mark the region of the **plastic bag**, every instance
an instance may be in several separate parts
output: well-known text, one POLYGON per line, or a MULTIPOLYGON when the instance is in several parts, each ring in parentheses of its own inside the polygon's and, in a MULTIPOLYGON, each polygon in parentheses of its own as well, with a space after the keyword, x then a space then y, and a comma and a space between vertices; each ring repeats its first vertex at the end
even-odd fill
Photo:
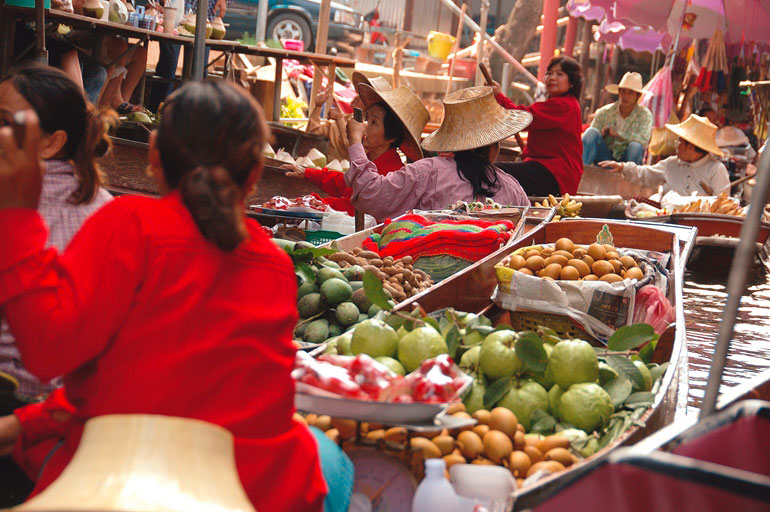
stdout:
POLYGON ((662 334, 670 323, 674 322, 674 310, 667 298, 660 289, 653 285, 648 285, 641 288, 636 294, 633 318, 633 323, 646 323, 652 325, 656 333, 662 334))

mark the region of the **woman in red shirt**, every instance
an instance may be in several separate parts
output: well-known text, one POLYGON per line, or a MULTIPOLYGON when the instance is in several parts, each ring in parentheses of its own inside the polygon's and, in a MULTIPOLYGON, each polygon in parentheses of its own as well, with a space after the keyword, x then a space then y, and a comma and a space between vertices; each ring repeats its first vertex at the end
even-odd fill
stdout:
POLYGON ((495 162, 496 166, 516 178, 529 196, 563 195, 564 193, 575 194, 583 172, 581 131, 583 126, 579 100, 583 84, 580 65, 569 56, 560 56, 552 59, 549 63, 545 77, 548 99, 543 102, 536 102, 529 106, 517 105, 500 93, 499 84, 495 84, 496 98, 501 105, 509 109, 525 110, 533 114, 533 120, 528 129, 528 141, 523 153, 524 162, 495 162))
POLYGON ((0 241, 0 304, 28 369, 43 380, 63 375, 66 398, 56 392, 46 404, 17 409, 17 448, 29 447, 58 430, 64 441, 46 463, 35 490, 40 491, 57 477, 75 452, 86 419, 105 414, 159 414, 205 420, 228 428, 234 436, 237 469, 247 494, 258 510, 321 511, 325 490, 315 439, 306 427, 292 419, 294 383, 290 375, 296 355, 290 338, 297 319, 295 276, 289 258, 268 239, 256 222, 244 218, 243 201, 263 170, 260 153, 268 132, 260 107, 251 98, 223 82, 196 82, 188 84, 168 100, 159 129, 150 138, 149 164, 164 196, 161 200, 127 195, 106 205, 85 223, 63 254, 44 248, 46 228, 35 208, 40 194, 40 164, 35 153, 38 130, 33 111, 26 127, 24 150, 16 147, 10 127, 0 129, 0 241))

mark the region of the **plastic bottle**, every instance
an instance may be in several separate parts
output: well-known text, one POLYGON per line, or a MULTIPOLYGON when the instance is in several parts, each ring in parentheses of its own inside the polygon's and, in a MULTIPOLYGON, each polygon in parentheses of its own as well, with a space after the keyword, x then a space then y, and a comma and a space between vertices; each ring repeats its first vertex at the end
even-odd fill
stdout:
POLYGON ((455 491, 450 482, 446 479, 444 475, 446 469, 445 460, 438 458, 436 459, 427 459, 425 462, 425 477, 418 487, 415 494, 412 504, 412 512, 459 512, 459 502, 455 491))

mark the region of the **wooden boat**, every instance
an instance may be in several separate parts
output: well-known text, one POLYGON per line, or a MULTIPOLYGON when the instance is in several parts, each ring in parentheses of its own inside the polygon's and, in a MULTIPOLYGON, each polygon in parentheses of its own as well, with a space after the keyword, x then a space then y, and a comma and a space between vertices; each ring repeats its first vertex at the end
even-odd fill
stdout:
POLYGON ((577 478, 584 472, 604 460, 615 448, 635 442, 673 421, 686 410, 687 385, 687 357, 682 290, 682 277, 687 259, 694 243, 695 230, 689 227, 624 221, 604 221, 581 219, 544 224, 532 230, 525 237, 478 262, 461 273, 452 276, 428 290, 399 304, 396 309, 411 310, 416 303, 429 312, 451 307, 461 311, 482 312, 494 319, 502 313, 490 300, 497 284, 494 266, 519 247, 552 242, 562 237, 568 237, 576 243, 587 244, 594 242, 597 234, 605 224, 610 228, 616 247, 643 249, 671 253, 668 269, 672 277, 667 296, 675 308, 675 322, 662 334, 655 355, 655 361, 661 363, 666 361, 670 363, 651 407, 642 418, 644 425, 631 427, 622 436, 593 456, 563 471, 517 491, 516 509, 524 509, 538 502, 553 486, 562 485, 577 478))
POLYGON ((625 200, 629 199, 637 195, 648 197, 657 192, 657 190, 641 186, 630 182, 624 179, 620 173, 610 173, 607 169, 592 165, 584 165, 584 170, 578 188, 577 195, 591 195, 606 196, 619 195, 625 200))

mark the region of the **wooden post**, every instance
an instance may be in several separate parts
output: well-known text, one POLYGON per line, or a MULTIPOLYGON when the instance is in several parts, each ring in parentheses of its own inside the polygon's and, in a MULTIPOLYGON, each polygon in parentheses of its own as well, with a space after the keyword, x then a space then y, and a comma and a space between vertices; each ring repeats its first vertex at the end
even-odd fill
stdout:
POLYGON ((592 22, 585 20, 583 23, 583 30, 581 36, 581 48, 580 65, 584 75, 584 86, 581 95, 581 101, 586 95, 586 91, 588 83, 588 67, 590 60, 590 46, 592 42, 592 22))
POLYGON ((44 0, 35 0, 36 38, 36 53, 35 57, 37 61, 44 65, 48 65, 48 52, 45 45, 45 13, 44 0))
POLYGON ((463 3, 461 8, 462 14, 458 18, 458 22, 455 42, 452 50, 452 54, 455 55, 450 63, 449 76, 445 93, 447 96, 451 91, 456 59, 456 54, 459 49, 462 35, 462 31, 464 24, 464 16, 467 10, 467 4, 463 3))
POLYGON ((275 63, 276 67, 275 72, 273 106, 273 121, 278 122, 280 121, 282 82, 283 77, 282 58, 276 58, 275 63))
POLYGON ((602 88, 605 74, 603 57, 606 47, 606 43, 602 42, 600 45, 596 61, 594 83, 592 92, 591 109, 590 107, 591 112, 595 112, 596 109, 600 107, 599 98, 602 88))
POLYGON ((573 56, 575 43, 577 32, 577 28, 578 22, 577 18, 570 16, 567 23, 565 38, 564 50, 564 54, 571 57, 573 56))
POLYGON ((192 66, 192 77, 195 81, 203 79, 207 64, 205 61, 205 50, 206 44, 205 37, 208 8, 208 2, 205 0, 197 0, 196 26, 193 51, 192 66))
MULTIPOLYGON (((325 54, 327 50, 328 29, 330 14, 331 0, 322 0, 319 16, 316 42, 315 49, 315 53, 325 54)), ((314 112, 316 96, 321 85, 322 77, 319 73, 314 73, 309 106, 309 112, 314 112)))
MULTIPOLYGON (((486 34, 488 13, 490 5, 488 0, 481 0, 480 27, 479 41, 477 47, 477 67, 475 81, 475 85, 482 85, 484 82, 484 78, 481 73, 479 65, 483 63, 484 53, 484 44, 485 40, 484 35, 486 34)), ((464 15, 459 18, 464 19, 464 15)))
POLYGON ((541 34, 540 47, 540 59, 537 77, 541 82, 544 78, 547 66, 554 54, 556 48, 557 24, 559 5, 559 0, 544 0, 543 5, 543 30, 541 34))
POLYGON ((414 0, 405 0, 403 18, 403 30, 409 32, 412 28, 412 23, 414 7, 414 0))

